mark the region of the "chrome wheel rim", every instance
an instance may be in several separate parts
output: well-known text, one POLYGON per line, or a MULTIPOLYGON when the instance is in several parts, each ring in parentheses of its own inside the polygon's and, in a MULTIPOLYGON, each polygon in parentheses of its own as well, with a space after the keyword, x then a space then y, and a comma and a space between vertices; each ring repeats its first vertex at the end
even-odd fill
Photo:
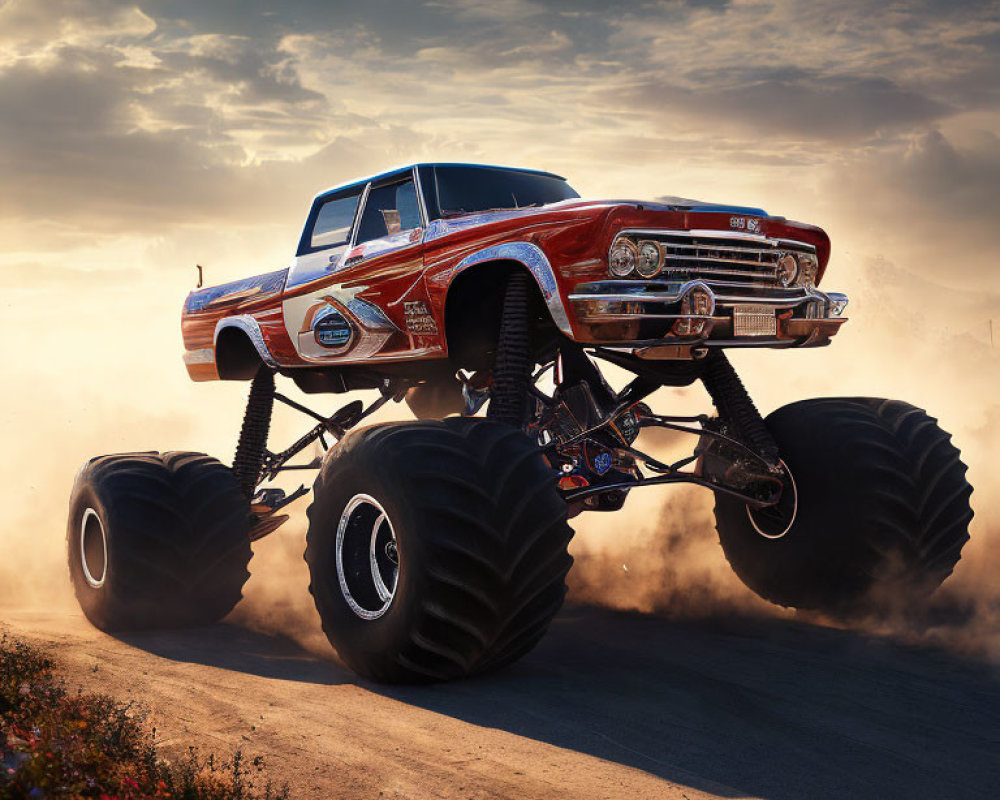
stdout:
POLYGON ((755 531, 761 536, 768 539, 779 539, 784 537, 794 525, 798 509, 798 493, 794 476, 784 461, 780 460, 781 465, 787 478, 779 502, 773 506, 757 509, 746 508, 748 518, 755 531))
POLYGON ((399 574, 399 561, 396 537, 390 518, 378 500, 367 494, 356 494, 347 504, 339 520, 336 538, 336 566, 339 585, 347 604, 358 617, 367 620, 377 619, 387 612, 395 596, 399 574))
POLYGON ((107 575, 107 541, 103 523, 98 514, 93 508, 87 507, 82 517, 80 527, 80 556, 83 574, 86 581, 91 588, 98 589, 104 585, 107 575))

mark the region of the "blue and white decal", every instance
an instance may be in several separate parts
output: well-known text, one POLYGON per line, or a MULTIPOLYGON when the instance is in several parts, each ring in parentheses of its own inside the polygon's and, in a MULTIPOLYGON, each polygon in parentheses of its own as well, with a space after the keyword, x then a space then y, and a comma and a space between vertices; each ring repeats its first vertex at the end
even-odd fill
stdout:
POLYGON ((312 325, 313 335, 318 344, 327 348, 343 349, 349 345, 354 336, 354 330, 349 321, 335 308, 331 306, 317 313, 312 325))

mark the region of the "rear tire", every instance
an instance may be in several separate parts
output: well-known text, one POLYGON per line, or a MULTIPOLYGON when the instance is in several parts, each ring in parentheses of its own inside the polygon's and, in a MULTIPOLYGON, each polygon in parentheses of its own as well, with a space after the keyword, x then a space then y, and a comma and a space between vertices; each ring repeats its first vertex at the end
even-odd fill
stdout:
POLYGON ((738 499, 717 495, 716 522, 723 550, 738 576, 755 592, 776 604, 843 615, 892 609, 901 610, 933 592, 952 571, 969 536, 967 530, 973 514, 968 501, 972 490, 965 477, 966 468, 946 432, 924 411, 901 401, 866 398, 810 399, 783 407, 767 417, 766 424, 791 475, 777 512, 752 512, 738 499))
POLYGON ((213 623, 225 616, 242 597, 242 588, 249 575, 246 567, 252 555, 249 537, 249 507, 231 470, 215 459, 200 453, 179 452, 157 453, 153 452, 102 456, 89 461, 78 474, 72 491, 67 535, 69 568, 76 596, 86 617, 99 629, 109 631, 180 627, 213 623))
POLYGON ((348 666, 361 675, 383 682, 427 682, 453 679, 497 669, 521 657, 539 641, 564 600, 566 574, 573 562, 566 549, 573 532, 566 523, 566 505, 555 488, 555 477, 535 445, 519 430, 483 419, 457 417, 436 422, 394 423, 353 431, 329 453, 314 487, 305 557, 310 569, 312 593, 327 637, 348 666))

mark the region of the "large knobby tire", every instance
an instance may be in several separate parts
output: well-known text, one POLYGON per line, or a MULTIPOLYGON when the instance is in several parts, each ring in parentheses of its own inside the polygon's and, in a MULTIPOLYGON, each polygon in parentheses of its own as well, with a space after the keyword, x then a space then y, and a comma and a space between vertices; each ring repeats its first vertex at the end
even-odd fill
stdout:
POLYGON ((71 494, 67 536, 70 577, 85 616, 99 629, 110 631, 181 627, 213 623, 225 616, 242 597, 242 588, 249 575, 247 566, 252 554, 248 534, 250 509, 231 470, 213 458, 200 453, 178 452, 158 453, 152 452, 101 456, 88 462, 78 473, 71 494))
POLYGON ((314 487, 305 557, 310 569, 312 592, 326 635, 344 662, 359 674, 382 682, 425 682, 454 679, 499 668, 521 657, 541 639, 564 600, 566 575, 573 561, 566 549, 573 532, 566 523, 567 507, 555 488, 555 477, 537 448, 523 433, 507 425, 474 418, 452 418, 436 421, 386 424, 354 431, 329 453, 314 487))
POLYGON ((933 592, 952 571, 968 538, 971 487, 965 479, 966 468, 947 434, 928 413, 905 402, 870 398, 832 398, 801 401, 776 410, 765 419, 795 484, 786 484, 780 519, 772 512, 751 512, 737 499, 718 495, 715 508, 720 542, 736 574, 756 593, 777 604, 845 616, 890 610, 903 611, 933 592))

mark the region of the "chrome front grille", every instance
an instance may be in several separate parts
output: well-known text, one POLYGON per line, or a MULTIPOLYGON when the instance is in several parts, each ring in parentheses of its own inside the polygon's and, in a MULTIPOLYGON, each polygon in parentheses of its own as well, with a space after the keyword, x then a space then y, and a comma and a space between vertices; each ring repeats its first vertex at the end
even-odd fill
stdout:
POLYGON ((626 231, 622 233, 640 246, 643 241, 655 241, 663 251, 663 265, 657 276, 668 279, 718 281, 733 285, 772 287, 783 286, 779 280, 778 261, 787 253, 803 252, 814 253, 816 248, 805 243, 786 240, 778 240, 751 234, 736 235, 721 231, 626 231))

